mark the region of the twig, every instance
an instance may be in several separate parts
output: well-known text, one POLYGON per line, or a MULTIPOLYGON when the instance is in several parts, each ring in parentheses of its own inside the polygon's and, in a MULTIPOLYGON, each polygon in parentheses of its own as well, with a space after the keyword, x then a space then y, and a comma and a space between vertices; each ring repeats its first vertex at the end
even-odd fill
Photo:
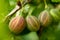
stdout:
POLYGON ((6 21, 8 18, 8 21, 10 17, 11 18, 16 12, 22 8, 21 2, 19 1, 17 1, 17 4, 13 10, 6 16, 4 21, 6 21))
POLYGON ((18 0, 17 3, 17 4, 13 10, 6 16, 4 21, 6 21, 8 18, 8 20, 19 10, 26 4, 28 3, 28 0, 24 0, 21 4, 20 0, 18 0))

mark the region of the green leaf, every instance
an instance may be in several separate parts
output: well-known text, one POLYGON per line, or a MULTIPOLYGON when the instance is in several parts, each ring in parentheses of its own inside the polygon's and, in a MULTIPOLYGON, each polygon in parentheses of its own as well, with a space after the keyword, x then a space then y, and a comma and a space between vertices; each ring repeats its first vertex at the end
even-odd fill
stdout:
POLYGON ((16 35, 14 36, 14 40, 39 40, 39 38, 36 32, 30 32, 30 33, 23 35, 16 35))
POLYGON ((22 36, 23 39, 26 40, 39 40, 38 36, 36 32, 31 32, 27 34, 22 36))

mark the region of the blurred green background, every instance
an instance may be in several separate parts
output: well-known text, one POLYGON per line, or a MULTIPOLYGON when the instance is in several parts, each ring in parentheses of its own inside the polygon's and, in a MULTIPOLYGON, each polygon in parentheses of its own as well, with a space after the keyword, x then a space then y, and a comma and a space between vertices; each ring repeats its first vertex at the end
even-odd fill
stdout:
MULTIPOLYGON (((39 40, 39 39, 40 38, 40 40, 56 40, 60 40, 60 21, 58 24, 52 25, 45 29, 43 31, 41 35, 38 39, 38 37, 38 36, 36 32, 32 32, 28 34, 24 35, 18 35, 16 36, 11 33, 10 32, 10 31, 8 27, 8 23, 5 23, 4 20, 6 15, 15 7, 16 3, 17 0, 0 0, 0 40, 39 40), (31 37, 31 35, 32 35, 32 36, 31 37)), ((34 10, 32 15, 36 15, 34 16, 40 15, 38 13, 43 10, 44 10, 44 4, 42 3, 40 4, 39 5, 36 10, 35 10, 34 10), (36 14, 35 12, 36 11, 36 14)), ((60 2, 60 0, 51 0, 53 2, 60 2)), ((50 1, 50 0, 49 0, 49 1, 50 1)))

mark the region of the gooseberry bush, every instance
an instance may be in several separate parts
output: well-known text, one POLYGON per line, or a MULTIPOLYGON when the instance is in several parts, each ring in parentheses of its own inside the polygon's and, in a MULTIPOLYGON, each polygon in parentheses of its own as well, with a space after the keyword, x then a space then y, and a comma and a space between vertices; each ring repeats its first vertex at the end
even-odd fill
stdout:
POLYGON ((0 40, 60 40, 60 0, 0 0, 0 40))

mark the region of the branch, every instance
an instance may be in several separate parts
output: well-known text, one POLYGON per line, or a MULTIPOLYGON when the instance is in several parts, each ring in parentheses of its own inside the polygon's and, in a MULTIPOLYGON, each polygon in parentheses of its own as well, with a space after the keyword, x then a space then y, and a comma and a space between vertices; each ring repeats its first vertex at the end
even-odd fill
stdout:
POLYGON ((6 16, 4 21, 6 21, 8 19, 9 20, 16 12, 22 8, 21 2, 19 1, 17 1, 17 4, 13 10, 6 16))

